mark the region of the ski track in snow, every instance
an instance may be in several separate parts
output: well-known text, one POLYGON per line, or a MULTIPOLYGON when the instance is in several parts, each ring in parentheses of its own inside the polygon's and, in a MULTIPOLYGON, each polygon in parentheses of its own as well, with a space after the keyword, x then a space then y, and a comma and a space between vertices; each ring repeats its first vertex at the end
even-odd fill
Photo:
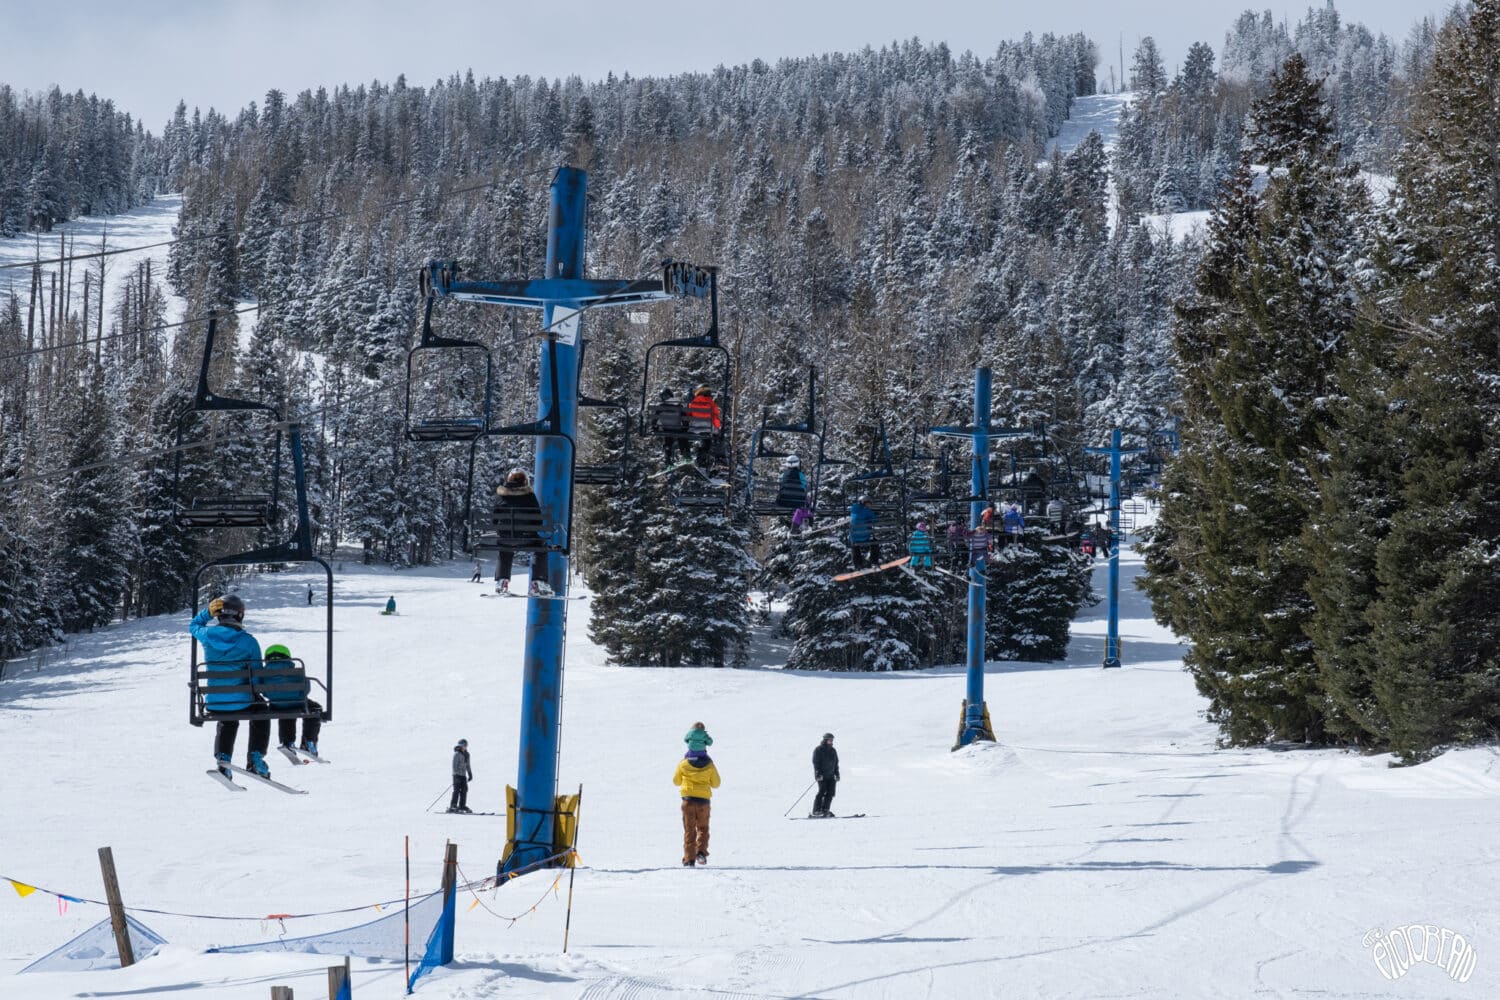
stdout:
MULTIPOLYGON (((1460 987, 1435 966, 1417 965, 1394 987, 1404 999, 1496 995, 1487 956, 1494 940, 1500 784, 1493 748, 1455 751, 1414 769, 1334 750, 1218 750, 1175 638, 1155 624, 1134 582, 1141 563, 1127 543, 1122 556, 1121 628, 1125 669, 1101 672, 1106 604, 1082 612, 1065 663, 991 663, 985 693, 1001 743, 949 751, 965 678, 961 667, 885 675, 610 667, 585 633, 587 605, 573 606, 559 787, 585 786, 570 952, 560 954, 568 882, 538 872, 458 906, 457 961, 418 983, 419 997, 667 1000, 753 998, 1394 996, 1361 940, 1372 929, 1427 922, 1463 933, 1480 954, 1474 979, 1460 987), (684 730, 697 718, 707 722, 725 784, 715 796, 710 866, 682 869, 676 791, 668 781, 684 730), (837 732, 844 774, 833 808, 870 813, 857 823, 791 823, 782 815, 809 779, 811 747, 825 728, 837 732)), ((121 623, 9 667, 0 689, 0 724, 12 749, 0 776, 0 826, 0 873, 63 892, 99 898, 96 847, 111 844, 129 905, 248 917, 241 923, 139 915, 172 945, 129 970, 8 976, 103 917, 103 908, 9 893, 0 904, 0 995, 45 1000, 91 996, 263 998, 270 982, 315 989, 329 957, 297 954, 205 955, 203 947, 353 926, 361 914, 264 923, 257 914, 332 910, 402 895, 402 838, 411 835, 413 892, 435 889, 443 841, 456 840, 464 879, 487 874, 504 843, 502 825, 421 811, 445 783, 452 741, 466 736, 474 753, 473 805, 491 812, 515 775, 524 604, 469 600, 471 561, 393 573, 347 564, 337 580, 337 718, 325 728, 329 767, 272 766, 274 775, 311 792, 295 798, 257 787, 232 796, 203 778, 212 734, 184 724, 185 616, 121 623), (148 749, 150 767, 82 767, 148 749), (377 614, 394 593, 403 615, 377 614)), ((320 609, 305 607, 305 576, 289 572, 245 582, 251 630, 263 640, 315 645, 320 609)), ((354 959, 355 995, 396 995, 400 964, 354 959)))

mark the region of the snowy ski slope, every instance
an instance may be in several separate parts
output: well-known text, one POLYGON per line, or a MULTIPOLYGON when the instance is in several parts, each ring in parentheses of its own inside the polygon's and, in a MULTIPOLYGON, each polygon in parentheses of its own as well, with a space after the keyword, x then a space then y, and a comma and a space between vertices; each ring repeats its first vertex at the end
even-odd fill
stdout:
MULTIPOLYGON (((1150 621, 1146 603, 1129 585, 1141 566, 1125 549, 1124 670, 1101 672, 1104 605, 1081 616, 1066 664, 991 663, 985 691, 1001 743, 950 752, 965 684, 961 668, 886 675, 610 668, 585 636, 585 604, 572 606, 560 787, 585 786, 570 952, 561 954, 565 899, 542 872, 458 905, 457 962, 418 983, 417 995, 435 998, 1012 997, 1494 997, 1500 757, 1492 748, 1453 752, 1417 769, 1334 751, 1218 751, 1174 638, 1150 621), (689 724, 706 721, 725 783, 715 799, 711 867, 683 870, 673 769, 689 724), (1423 963, 1394 983, 1383 977, 1366 935, 1416 923, 1456 930, 1478 950, 1467 984, 1423 963), (833 811, 869 813, 865 819, 792 822, 782 816, 811 780, 809 754, 824 729, 836 732, 844 777, 833 811)), ((138 913, 170 946, 129 970, 10 975, 104 916, 104 908, 6 892, 0 902, 0 997, 52 1000, 82 996, 264 998, 276 982, 319 997, 326 957, 294 954, 206 955, 203 948, 362 924, 375 910, 282 924, 256 917, 360 907, 403 894, 402 837, 411 835, 414 891, 435 889, 444 839, 456 840, 465 878, 491 873, 504 839, 504 819, 422 811, 444 793, 453 740, 467 737, 475 758, 471 807, 496 812, 515 771, 523 602, 482 600, 463 563, 396 573, 348 565, 337 581, 337 714, 322 742, 333 765, 294 767, 272 754, 274 776, 312 792, 295 798, 262 787, 230 794, 207 778, 211 735, 185 722, 186 616, 131 622, 78 638, 40 667, 13 663, 0 687, 0 875, 69 895, 102 899, 95 849, 111 845, 129 905, 252 919, 216 922, 138 913), (392 594, 401 614, 377 614, 392 594)), ((297 649, 316 642, 320 609, 306 607, 303 577, 288 574, 247 583, 251 630, 297 649)), ((354 997, 400 996, 400 964, 355 960, 354 997)))
MULTIPOLYGON (((115 216, 85 216, 56 226, 52 234, 33 234, 0 240, 0 270, 0 298, 15 292, 25 305, 31 281, 29 268, 8 266, 59 257, 59 234, 68 234, 68 256, 99 252, 102 235, 106 250, 145 247, 135 252, 121 253, 105 258, 105 325, 107 330, 124 293, 126 275, 132 275, 140 262, 150 259, 153 279, 163 282, 167 273, 169 247, 156 245, 172 240, 182 201, 182 194, 167 194, 130 211, 115 216)), ((81 313, 84 270, 93 274, 91 295, 97 295, 98 259, 78 261, 73 270, 73 293, 70 308, 81 313)), ((182 319, 184 302, 165 286, 169 323, 182 319)), ((43 264, 44 275, 59 272, 58 264, 43 264)), ((97 317, 97 303, 91 304, 91 316, 97 317)))

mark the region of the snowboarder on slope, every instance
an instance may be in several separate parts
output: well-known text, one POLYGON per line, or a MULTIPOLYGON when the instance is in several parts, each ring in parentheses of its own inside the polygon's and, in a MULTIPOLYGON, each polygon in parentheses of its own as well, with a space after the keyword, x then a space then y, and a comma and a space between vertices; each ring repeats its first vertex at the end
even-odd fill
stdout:
POLYGON ((813 752, 812 760, 818 792, 814 800, 811 818, 833 818, 830 808, 836 790, 836 785, 840 778, 838 754, 833 746, 834 737, 833 733, 824 733, 821 741, 813 752))
POLYGON ((689 750, 677 766, 672 781, 681 791, 683 827, 684 831, 683 866, 707 864, 709 840, 710 804, 712 789, 720 787, 720 775, 706 750, 689 750))
MULTIPOLYGON (((205 683, 204 706, 211 717, 214 712, 263 712, 266 708, 247 691, 216 693, 215 688, 247 687, 251 672, 262 663, 259 642, 243 627, 246 605, 237 594, 214 599, 191 620, 188 630, 203 648, 205 683), (217 625, 209 626, 210 617, 217 619, 217 625)), ((251 719, 247 767, 264 778, 271 775, 263 756, 269 747, 270 719, 251 719)), ((214 752, 221 773, 228 777, 239 725, 238 719, 217 722, 214 752)))
POLYGON ((473 777, 467 740, 459 739, 454 747, 454 753, 452 761, 452 795, 447 813, 471 813, 466 803, 468 786, 473 777))

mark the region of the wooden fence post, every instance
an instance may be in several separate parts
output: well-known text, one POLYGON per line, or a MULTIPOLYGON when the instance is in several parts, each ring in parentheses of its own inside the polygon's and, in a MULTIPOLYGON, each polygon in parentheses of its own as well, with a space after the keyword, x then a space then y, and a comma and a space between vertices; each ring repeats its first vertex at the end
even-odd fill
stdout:
POLYGON ((294 1000, 293 992, 293 988, 288 986, 271 986, 271 1000, 294 1000))
POLYGON ((98 849, 99 856, 112 927, 122 968, 132 965, 135 961, 111 848, 107 846, 98 849))
MULTIPOLYGON (((341 992, 349 981, 349 960, 347 956, 343 965, 328 967, 328 992, 329 1000, 340 1000, 341 992)), ((349 993, 352 997, 352 984, 349 988, 349 993)))

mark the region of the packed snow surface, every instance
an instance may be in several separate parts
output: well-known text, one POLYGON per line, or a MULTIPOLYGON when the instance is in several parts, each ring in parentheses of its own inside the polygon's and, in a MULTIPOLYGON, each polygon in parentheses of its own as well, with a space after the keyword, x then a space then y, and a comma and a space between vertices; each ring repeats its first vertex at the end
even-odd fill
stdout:
MULTIPOLYGON (((878 675, 771 670, 611 668, 585 635, 586 603, 572 604, 559 787, 584 789, 569 950, 562 952, 568 881, 546 871, 458 900, 457 961, 418 982, 416 995, 434 998, 1015 997, 1493 997, 1500 867, 1500 758, 1491 748, 1456 751, 1413 769, 1334 750, 1219 750, 1174 638, 1154 623, 1132 583, 1141 565, 1128 547, 1122 561, 1123 670, 1099 670, 1107 613, 1102 603, 1078 620, 1067 663, 990 663, 985 693, 1000 743, 952 751, 965 680, 962 668, 878 675), (683 869, 678 796, 669 779, 693 722, 705 721, 724 783, 714 799, 710 866, 683 869), (1424 962, 1391 983, 1375 961, 1380 934, 1418 923, 1457 932, 1477 951, 1468 983, 1424 962), (843 776, 832 811, 866 818, 806 821, 811 750, 824 730, 835 732, 843 776)), ((6 764, 0 771, 0 874, 56 893, 103 899, 96 848, 111 845, 128 906, 243 919, 234 922, 134 913, 170 944, 128 970, 11 975, 105 916, 104 907, 0 890, 0 997, 264 998, 274 983, 322 997, 327 956, 293 954, 215 955, 203 949, 356 925, 404 893, 403 838, 410 836, 413 893, 436 889, 445 840, 456 841, 464 880, 491 874, 505 839, 503 817, 443 815, 452 745, 463 736, 473 752, 472 809, 503 812, 503 785, 515 782, 525 603, 481 598, 466 563, 396 573, 347 564, 337 581, 336 711, 321 744, 332 765, 292 766, 273 752, 272 775, 311 792, 295 798, 261 786, 232 794, 209 779, 211 732, 186 724, 187 616, 135 621, 74 638, 66 650, 9 666, 0 693, 6 764), (360 911, 298 921, 259 918, 361 907, 360 911), (378 614, 393 594, 400 614, 378 614)), ((287 573, 245 582, 251 631, 306 656, 319 644, 322 608, 306 606, 306 577, 287 573)), ((401 996, 400 963, 354 960, 354 997, 401 996)), ((774 658, 774 637, 756 647, 774 658)))

